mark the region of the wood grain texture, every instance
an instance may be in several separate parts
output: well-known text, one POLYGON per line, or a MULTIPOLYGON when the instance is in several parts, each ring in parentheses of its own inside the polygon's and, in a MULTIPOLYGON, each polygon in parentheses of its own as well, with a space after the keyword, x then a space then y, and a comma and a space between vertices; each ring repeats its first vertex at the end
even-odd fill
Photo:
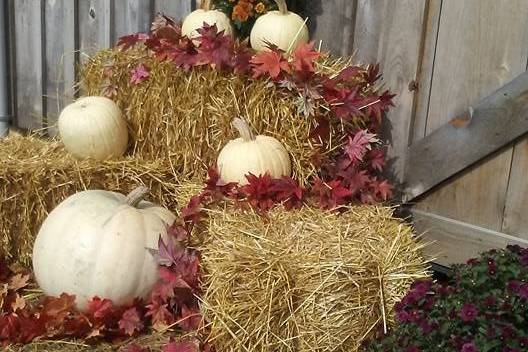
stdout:
POLYGON ((15 73, 17 82, 16 89, 17 100, 16 113, 17 123, 18 127, 25 129, 33 130, 42 128, 43 124, 43 117, 45 113, 45 102, 43 99, 43 77, 45 74, 43 62, 43 56, 45 52, 43 45, 44 34, 43 29, 43 2, 31 0, 17 0, 14 5, 14 9, 16 14, 15 25, 16 66, 15 73))
POLYGON ((427 191, 436 185, 508 144, 528 131, 528 72, 525 72, 512 81, 495 92, 475 106, 472 118, 466 122, 458 120, 458 124, 468 124, 463 126, 450 122, 432 132, 426 137, 410 146, 406 179, 408 187, 407 194, 409 200, 427 191))
POLYGON ((112 46, 115 39, 113 33, 114 21, 113 17, 114 7, 112 0, 81 0, 79 3, 79 35, 80 61, 83 62, 92 54, 98 50, 112 46))
MULTIPOLYGON (((427 120, 426 134, 429 134, 453 118, 464 115, 465 111, 478 100, 504 84, 525 70, 528 48, 527 32, 524 27, 528 20, 528 2, 521 0, 473 0, 459 1, 443 0, 440 23, 427 120)), ((471 223, 497 231, 501 230, 512 151, 506 151, 492 157, 425 198, 417 207, 437 214, 471 223)))
POLYGON ((504 217, 502 225, 502 231, 528 240, 528 184, 527 180, 528 164, 528 138, 525 138, 517 143, 513 151, 513 156, 511 172, 506 199, 506 203, 504 213, 504 217))
POLYGON ((46 0, 45 3, 46 56, 45 54, 46 73, 45 88, 47 132, 49 136, 55 136, 57 132, 56 122, 63 107, 71 101, 73 97, 73 89, 75 78, 75 70, 77 34, 76 25, 77 5, 77 1, 73 0, 46 0))
POLYGON ((155 0, 154 7, 154 12, 156 13, 161 12, 173 18, 178 21, 184 19, 186 15, 192 11, 192 0, 181 0, 177 1, 171 0, 155 0))
POLYGON ((409 138, 409 142, 411 145, 414 141, 422 139, 425 135, 429 103, 435 58, 436 53, 442 3, 443 0, 427 0, 426 5, 426 14, 424 30, 422 41, 422 56, 416 80, 416 97, 414 103, 414 110, 412 116, 413 120, 409 138))
POLYGON ((382 81, 386 88, 397 94, 395 101, 395 107, 391 109, 388 117, 390 126, 386 128, 388 137, 391 143, 389 151, 389 158, 393 159, 393 171, 397 180, 402 180, 413 108, 414 92, 410 90, 409 86, 416 78, 420 60, 425 8, 425 1, 404 0, 395 2, 388 0, 371 1, 367 0, 359 0, 357 7, 357 16, 354 43, 355 58, 364 63, 374 63, 379 62, 383 76, 382 81))
POLYGON ((153 17, 154 6, 153 5, 153 0, 122 0, 114 2, 114 41, 121 36, 139 32, 148 32, 150 28, 153 17))
POLYGON ((356 13, 356 0, 306 0, 303 4, 299 4, 300 10, 308 19, 307 23, 310 29, 310 33, 311 39, 315 41, 317 46, 321 44, 322 50, 327 50, 337 55, 348 56, 352 54, 356 13))
POLYGON ((429 257, 437 258, 433 261, 439 265, 450 266, 454 264, 466 262, 468 259, 476 257, 481 252, 495 248, 502 248, 509 244, 515 244, 528 247, 528 240, 518 238, 502 233, 485 228, 429 213, 418 210, 412 212, 415 229, 418 234, 423 234, 423 241, 431 244, 425 248, 425 254, 429 257))

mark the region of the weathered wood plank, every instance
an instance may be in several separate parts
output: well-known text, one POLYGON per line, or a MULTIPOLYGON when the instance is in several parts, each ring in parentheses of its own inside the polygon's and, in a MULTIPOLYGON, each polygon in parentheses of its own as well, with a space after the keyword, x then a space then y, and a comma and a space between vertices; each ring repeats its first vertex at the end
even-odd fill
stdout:
POLYGON ((502 87, 475 106, 472 119, 463 122, 459 120, 453 121, 436 130, 426 137, 410 146, 406 179, 408 186, 407 193, 407 199, 411 199, 423 193, 443 181, 516 139, 528 131, 528 72, 520 75, 510 83, 502 87))
POLYGON ((511 173, 509 182, 503 221, 502 226, 502 231, 528 240, 528 183, 526 179, 528 167, 528 138, 525 138, 517 143, 514 149, 513 154, 511 173))
POLYGON ((153 0, 122 0, 114 2, 115 10, 114 8, 115 17, 114 40, 124 35, 140 32, 148 32, 153 18, 153 0))
POLYGON ((183 20, 187 14, 189 14, 192 10, 192 0, 182 0, 178 1, 168 0, 155 0, 154 8, 154 12, 156 13, 160 12, 174 18, 176 21, 183 20))
POLYGON ((429 103, 437 44, 439 27, 440 27, 440 17, 442 5, 442 0, 428 0, 426 3, 426 20, 423 39, 422 40, 422 56, 417 76, 416 85, 416 96, 414 104, 414 110, 412 114, 413 120, 410 135, 410 144, 417 140, 422 139, 425 135, 429 103))
POLYGON ((16 78, 17 82, 16 89, 17 101, 16 114, 18 127, 33 130, 42 128, 45 111, 45 103, 43 99, 43 75, 45 74, 43 62, 43 55, 44 51, 43 44, 44 35, 43 26, 43 2, 31 0, 17 0, 14 5, 15 15, 15 35, 16 57, 16 78))
MULTIPOLYGON (((481 98, 486 96, 525 70, 528 48, 527 33, 524 26, 528 19, 528 2, 520 0, 468 0, 464 1, 443 1, 434 67, 430 102, 427 119, 426 134, 429 134, 455 117, 463 115, 470 105, 475 105, 481 98)), ((494 230, 499 232, 501 228, 512 152, 507 150, 493 155, 449 182, 444 186, 428 195, 417 205, 420 209, 494 230)), ((441 165, 438 172, 446 165, 441 165)))
POLYGON ((79 2, 79 37, 80 59, 81 63, 98 50, 112 46, 114 41, 113 29, 114 27, 113 19, 114 5, 112 0, 83 0, 79 2))
POLYGON ((76 42, 76 14, 77 0, 46 0, 45 4, 46 54, 45 58, 46 68, 45 95, 47 112, 46 113, 47 129, 48 135, 53 136, 57 134, 57 128, 56 124, 58 116, 65 105, 70 102, 73 97, 73 88, 75 76, 76 42))
POLYGON ((357 8, 357 14, 354 44, 355 58, 364 63, 371 63, 380 62, 384 85, 392 91, 398 94, 395 100, 396 107, 392 109, 388 117, 391 125, 387 128, 387 136, 392 144, 389 150, 389 158, 394 158, 393 171, 397 179, 402 180, 409 135, 414 97, 414 91, 410 90, 409 86, 416 78, 420 60, 425 10, 425 2, 411 0, 399 1, 381 0, 377 1, 359 0, 357 8))
POLYGON ((310 35, 312 40, 316 41, 317 46, 320 42, 322 50, 328 50, 333 53, 339 55, 348 56, 352 54, 356 13, 356 4, 357 0, 335 0, 331 1, 323 0, 306 0, 303 4, 299 4, 299 9, 301 13, 308 17, 308 25, 310 29, 310 35))
POLYGON ((453 264, 462 263, 484 251, 495 248, 502 248, 509 244, 515 244, 528 247, 528 240, 518 238, 502 233, 459 221, 417 210, 412 211, 414 225, 417 233, 423 235, 423 240, 427 243, 432 242, 425 250, 426 255, 435 258, 434 262, 445 266, 449 266, 453 264))

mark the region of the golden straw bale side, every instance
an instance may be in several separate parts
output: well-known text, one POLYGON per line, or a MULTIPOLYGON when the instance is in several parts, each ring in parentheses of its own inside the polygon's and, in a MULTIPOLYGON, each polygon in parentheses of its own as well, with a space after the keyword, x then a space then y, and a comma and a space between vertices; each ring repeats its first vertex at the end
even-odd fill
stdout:
MULTIPOLYGON (((291 155, 294 175, 303 183, 319 169, 313 162, 314 153, 320 153, 319 162, 339 147, 341 141, 331 141, 326 148, 321 149, 319 143, 314 143, 309 137, 314 123, 301 113, 302 97, 296 93, 286 93, 265 80, 250 80, 241 75, 205 68, 195 68, 189 71, 178 68, 171 62, 158 60, 140 49, 124 51, 112 49, 99 52, 84 64, 81 72, 83 93, 89 95, 100 95, 113 89, 117 95, 112 97, 125 113, 134 142, 129 152, 149 158, 170 158, 178 173, 188 177, 199 176, 207 167, 215 165, 218 152, 228 140, 238 137, 229 124, 234 118, 240 116, 247 120, 254 132, 273 136, 282 142, 291 155), (141 62, 150 69, 150 79, 137 85, 130 82, 130 71, 141 62)), ((319 69, 325 72, 337 72, 345 62, 327 60, 318 65, 319 69)), ((339 125, 332 128, 344 128, 339 125)))
POLYGON ((76 160, 67 153, 59 142, 47 141, 34 137, 12 136, 0 142, 0 210, 2 217, 0 224, 0 254, 4 254, 10 261, 17 261, 26 265, 30 263, 33 241, 43 221, 51 210, 68 196, 86 189, 103 189, 126 193, 139 184, 144 184, 151 189, 150 200, 167 207, 172 210, 177 210, 178 179, 169 162, 163 159, 153 160, 136 157, 129 157, 114 161, 76 160))
POLYGON ((211 339, 217 348, 222 351, 356 351, 364 340, 385 324, 393 324, 392 309, 395 302, 401 299, 414 280, 427 276, 425 261, 420 253, 423 246, 413 235, 409 226, 392 217, 392 209, 373 206, 357 206, 340 215, 306 207, 296 211, 286 211, 280 208, 273 210, 265 217, 249 211, 227 209, 210 211, 210 218, 207 230, 209 237, 202 247, 203 263, 206 273, 202 310, 210 323, 211 339))

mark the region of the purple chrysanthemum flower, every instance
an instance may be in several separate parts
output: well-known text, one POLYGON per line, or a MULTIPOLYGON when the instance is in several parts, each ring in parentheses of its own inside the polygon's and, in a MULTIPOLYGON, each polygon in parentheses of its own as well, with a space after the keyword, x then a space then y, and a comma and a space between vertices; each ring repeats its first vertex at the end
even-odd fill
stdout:
POLYGON ((469 343, 465 343, 462 347, 460 351, 463 352, 478 352, 478 351, 473 341, 469 343))
POLYGON ((478 314, 478 310, 474 304, 468 303, 463 306, 460 312, 460 316, 461 318, 464 322, 468 322, 472 321, 476 318, 478 314))

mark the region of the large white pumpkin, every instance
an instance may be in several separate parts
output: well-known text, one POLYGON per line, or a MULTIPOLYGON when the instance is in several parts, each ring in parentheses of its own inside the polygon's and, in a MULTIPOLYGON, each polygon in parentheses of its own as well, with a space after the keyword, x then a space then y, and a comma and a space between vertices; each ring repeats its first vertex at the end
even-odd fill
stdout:
POLYGON ((90 190, 77 193, 69 197, 53 209, 42 225, 34 244, 32 261, 36 280, 46 295, 57 296, 64 292, 75 295, 77 308, 86 310, 88 300, 95 296, 112 300, 117 305, 127 304, 136 297, 147 298, 158 277, 158 265, 148 248, 158 249, 158 241, 160 234, 166 238, 167 227, 174 222, 175 217, 169 210, 141 200, 148 190, 140 187, 127 196, 114 192, 99 190, 90 190))
POLYGON ((279 11, 271 11, 259 17, 256 21, 250 33, 250 40, 252 48, 258 51, 267 50, 268 43, 274 44, 281 49, 287 52, 293 51, 298 45, 309 41, 309 32, 304 20, 298 14, 288 11, 287 5, 285 0, 275 0, 279 8, 279 11))
POLYGON ((233 28, 229 17, 221 11, 211 9, 210 0, 204 0, 202 3, 201 8, 190 13, 184 20, 182 26, 182 34, 192 39, 200 36, 197 30, 203 27, 204 22, 210 25, 216 24, 218 31, 224 31, 224 35, 233 35, 233 28))
POLYGON ((59 117, 58 121, 59 133, 67 151, 77 158, 93 158, 98 160, 102 160, 123 155, 127 147, 128 141, 128 134, 127 125, 118 106, 112 100, 105 97, 97 96, 87 96, 79 99, 64 108, 59 117))
POLYGON ((248 183, 246 177, 247 174, 251 173, 257 176, 268 173, 274 178, 278 178, 291 175, 291 163, 289 155, 284 146, 274 137, 262 135, 254 136, 249 127, 241 118, 235 118, 232 125, 237 129, 241 137, 230 141, 223 147, 219 154, 217 161, 217 166, 220 177, 224 182, 236 182, 243 185, 248 183))

